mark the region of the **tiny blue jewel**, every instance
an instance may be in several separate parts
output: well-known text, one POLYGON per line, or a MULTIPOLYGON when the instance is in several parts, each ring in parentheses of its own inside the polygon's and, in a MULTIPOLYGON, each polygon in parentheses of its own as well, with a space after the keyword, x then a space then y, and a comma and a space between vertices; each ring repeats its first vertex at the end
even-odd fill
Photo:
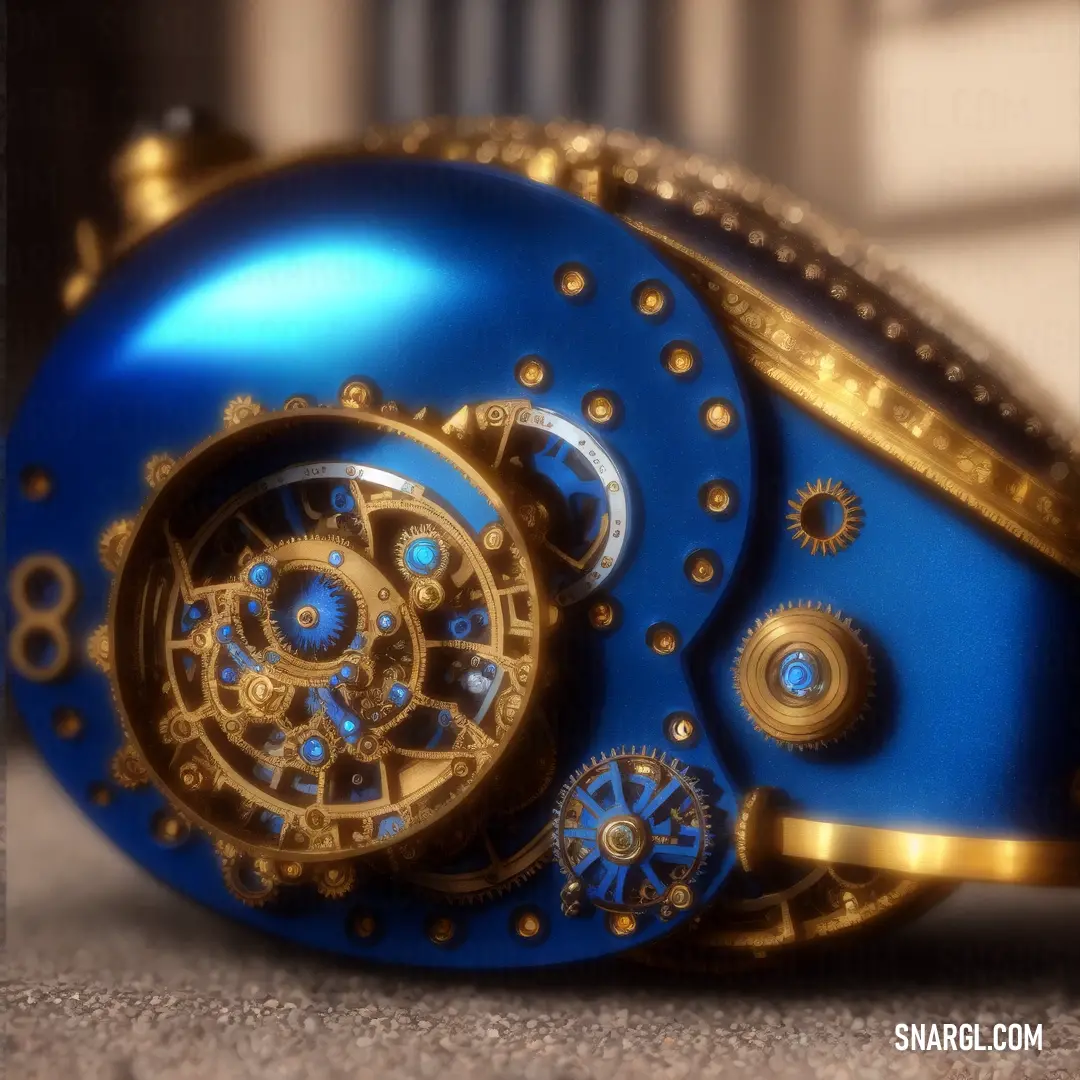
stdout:
POLYGON ((220 642, 228 642, 232 636, 232 630, 231 626, 225 625, 220 627, 219 627, 216 633, 217 640, 220 642))
POLYGON ((328 560, 331 566, 338 567, 343 563, 343 554, 339 551, 336 550, 329 553, 328 560))
POLYGON ((787 654, 781 659, 779 673, 780 684, 785 693, 800 698, 806 697, 820 690, 820 677, 818 659, 805 650, 796 650, 787 654))
POLYGON ((393 628, 394 624, 394 618, 390 612, 382 612, 377 619, 377 626, 380 631, 387 632, 393 628))
POLYGON ((303 744, 300 752, 303 759, 309 764, 316 765, 321 764, 325 757, 326 753, 326 747, 322 740, 315 736, 311 736, 303 744))
POLYGON ((248 573, 248 578, 251 583, 257 587, 262 588, 266 588, 271 583, 272 577, 272 571, 268 564, 260 562, 251 567, 248 573))
POLYGON ((434 572, 439 562, 440 556, 440 550, 438 542, 430 537, 418 537, 410 542, 407 546, 404 555, 404 563, 410 571, 419 575, 429 575, 434 572))
POLYGON ((280 661, 280 654, 275 651, 268 651, 265 655, 265 660, 269 663, 274 664, 280 661))
POLYGON ((261 604, 256 600, 250 600, 247 605, 250 613, 257 616, 261 610, 261 604))
POLYGON ((352 675, 352 668, 348 665, 344 665, 340 670, 340 676, 345 679, 349 679, 352 675))
POLYGON ((390 689, 387 695, 389 702, 396 706, 401 706, 408 700, 409 694, 408 688, 399 683, 395 683, 390 689))
POLYGON ((221 670, 220 677, 221 681, 228 684, 232 684, 238 681, 238 674, 235 668, 231 667, 226 667, 221 670))

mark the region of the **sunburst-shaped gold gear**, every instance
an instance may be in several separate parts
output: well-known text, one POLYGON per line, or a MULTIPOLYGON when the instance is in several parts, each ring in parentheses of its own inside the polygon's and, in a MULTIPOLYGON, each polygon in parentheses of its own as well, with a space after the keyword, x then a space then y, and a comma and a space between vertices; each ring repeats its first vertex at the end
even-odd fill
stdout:
POLYGON ((156 489, 168 478, 175 464, 174 458, 166 453, 152 455, 147 461, 144 467, 144 478, 150 487, 156 489))
POLYGON ((110 771, 113 778, 119 786, 133 790, 149 784, 149 776, 146 766, 135 747, 129 743, 125 743, 116 753, 110 761, 110 771))
POLYGON ((740 645, 733 669, 734 684, 747 715, 760 732, 790 748, 803 749, 820 747, 846 735, 861 719, 873 693, 874 671, 871 656, 850 618, 826 605, 801 601, 772 610, 751 627, 740 645), (786 659, 791 658, 812 676, 804 692, 785 690, 780 671, 786 659))
POLYGON ((103 672, 107 673, 111 670, 110 649, 110 642, 107 625, 103 624, 93 630, 89 636, 86 647, 87 655, 91 662, 103 672))
POLYGON ((337 899, 345 896, 354 888, 357 878, 355 866, 345 863, 322 867, 317 871, 315 879, 316 887, 319 894, 330 899, 337 899))
POLYGON ((788 529, 803 548, 810 546, 811 555, 833 555, 852 544, 861 530, 863 523, 863 511, 857 496, 841 484, 830 478, 824 481, 820 479, 797 491, 798 500, 788 500, 793 512, 787 515, 788 529), (841 516, 838 524, 826 525, 823 512, 829 504, 839 507, 841 516))
POLYGON ((99 558, 102 565, 108 572, 115 573, 119 567, 125 549, 132 533, 133 525, 131 519, 120 519, 109 524, 99 537, 98 550, 99 558))
POLYGON ((255 402, 250 395, 241 395, 229 401, 223 414, 224 427, 236 426, 254 418, 262 412, 261 405, 255 402))

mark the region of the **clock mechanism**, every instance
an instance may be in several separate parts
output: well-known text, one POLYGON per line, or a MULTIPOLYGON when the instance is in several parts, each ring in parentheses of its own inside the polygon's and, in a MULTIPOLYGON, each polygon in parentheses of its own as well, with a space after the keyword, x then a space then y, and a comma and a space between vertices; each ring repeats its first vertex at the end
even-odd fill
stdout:
POLYGON ((9 440, 9 661, 14 699, 57 778, 104 833, 164 882, 225 914, 302 944, 385 963, 467 968, 537 967, 618 955, 652 964, 718 968, 799 950, 925 910, 959 878, 1058 883, 1080 874, 1077 732, 1062 723, 1070 669, 1043 646, 1046 626, 1076 626, 1075 470, 1048 441, 1024 444, 947 396, 959 348, 833 249, 726 172, 657 145, 590 129, 494 121, 374 132, 361 147, 284 162, 232 161, 161 221, 114 238, 103 280, 83 267, 66 293, 76 313, 27 396, 9 440))

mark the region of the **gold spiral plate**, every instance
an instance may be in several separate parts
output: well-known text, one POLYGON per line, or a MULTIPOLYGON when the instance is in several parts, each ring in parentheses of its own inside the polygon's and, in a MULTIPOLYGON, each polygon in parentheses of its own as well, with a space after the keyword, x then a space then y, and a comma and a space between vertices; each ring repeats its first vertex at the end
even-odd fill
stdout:
MULTIPOLYGON (((277 883, 306 879, 305 862, 330 862, 398 843, 433 824, 461 803, 510 746, 524 721, 537 675, 541 634, 534 617, 544 610, 522 534, 489 482, 438 436, 391 417, 352 410, 293 409, 273 415, 251 408, 248 416, 177 463, 153 494, 133 530, 112 595, 108 651, 134 660, 111 668, 113 689, 129 741, 152 779, 189 819, 223 844, 223 867, 236 894, 261 902, 277 883), (312 445, 334 446, 340 438, 409 439, 433 451, 485 497, 506 541, 494 551, 449 509, 453 499, 379 468, 333 457, 311 462, 312 445), (287 462, 295 445, 307 464, 260 472, 269 446, 277 463, 287 462), (423 591, 417 582, 437 590, 434 605, 423 591), (220 478, 246 476, 230 490, 220 478)), ((313 870, 326 896, 350 887, 352 875, 313 870)))
POLYGON ((734 667, 734 682, 748 716, 759 730, 780 742, 793 747, 815 747, 846 734, 861 716, 873 683, 869 654, 850 621, 827 607, 798 605, 779 609, 759 620, 743 641, 734 667))

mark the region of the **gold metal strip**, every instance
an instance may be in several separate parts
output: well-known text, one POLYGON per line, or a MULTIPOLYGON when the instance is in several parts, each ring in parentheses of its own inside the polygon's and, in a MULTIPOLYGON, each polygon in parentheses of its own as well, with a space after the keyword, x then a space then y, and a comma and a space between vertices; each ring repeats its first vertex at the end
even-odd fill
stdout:
POLYGON ((1039 478, 1017 467, 954 421, 873 368, 827 336, 708 257, 639 221, 626 221, 639 232, 679 254, 707 277, 706 299, 724 323, 739 356, 796 402, 806 405, 931 482, 1006 531, 1074 573, 1080 573, 1080 537, 1075 536, 1059 494, 1039 478))
POLYGON ((1080 885, 1080 842, 991 838, 933 834, 810 820, 782 815, 775 820, 777 854, 790 858, 870 867, 908 875, 1035 885, 1080 885))

